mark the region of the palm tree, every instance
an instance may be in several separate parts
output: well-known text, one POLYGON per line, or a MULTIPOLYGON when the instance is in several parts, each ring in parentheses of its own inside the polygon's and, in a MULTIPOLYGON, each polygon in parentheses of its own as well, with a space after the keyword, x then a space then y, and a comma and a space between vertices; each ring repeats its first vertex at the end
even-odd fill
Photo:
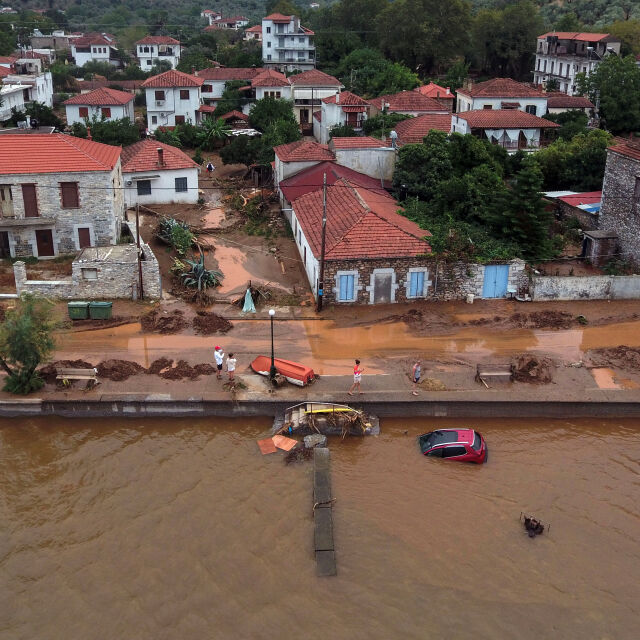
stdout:
POLYGON ((213 150, 217 141, 223 140, 231 134, 231 127, 221 118, 207 118, 203 123, 199 135, 200 145, 205 150, 213 150))

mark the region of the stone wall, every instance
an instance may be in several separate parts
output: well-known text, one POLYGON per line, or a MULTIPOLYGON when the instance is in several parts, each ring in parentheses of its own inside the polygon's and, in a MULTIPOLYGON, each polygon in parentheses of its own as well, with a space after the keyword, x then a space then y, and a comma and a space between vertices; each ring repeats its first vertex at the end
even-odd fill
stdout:
POLYGON ((566 221, 574 218, 578 220, 583 230, 596 230, 599 226, 599 214, 594 212, 590 212, 560 201, 559 200, 557 209, 561 220, 566 221))
POLYGON ((634 200, 634 190, 636 186, 636 178, 640 177, 640 161, 614 151, 608 150, 601 209, 599 217, 599 229, 617 232, 619 239, 619 246, 621 254, 636 261, 640 261, 640 227, 639 223, 640 209, 640 204, 634 200))
MULTIPOLYGON (((325 303, 350 304, 372 304, 373 275, 375 270, 392 270, 392 302, 407 303, 416 299, 408 297, 409 273, 411 269, 424 269, 426 294, 423 299, 440 300, 465 299, 470 293, 477 297, 482 297, 484 281, 484 265, 474 264, 437 262, 433 257, 417 257, 413 258, 379 259, 367 259, 336 261, 332 260, 325 263, 325 281, 324 298, 325 303), (356 298, 352 303, 338 302, 337 277, 340 272, 352 272, 357 270, 357 276, 355 284, 356 298)), ((509 261, 509 271, 508 288, 520 294, 529 291, 529 277, 522 260, 509 261)))
POLYGON ((618 299, 640 299, 640 276, 635 275, 629 276, 532 276, 531 295, 533 300, 538 301, 553 300, 618 299))

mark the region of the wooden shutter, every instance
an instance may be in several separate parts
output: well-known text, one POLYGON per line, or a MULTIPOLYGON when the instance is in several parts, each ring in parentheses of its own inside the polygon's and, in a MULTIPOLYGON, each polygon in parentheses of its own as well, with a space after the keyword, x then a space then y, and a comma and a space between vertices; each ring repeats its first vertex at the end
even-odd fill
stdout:
POLYGON ((79 208, 78 184, 75 182, 60 182, 61 191, 62 207, 65 208, 79 208))
POLYGON ((25 213, 25 217, 38 217, 39 215, 37 198, 35 184, 21 184, 25 213))

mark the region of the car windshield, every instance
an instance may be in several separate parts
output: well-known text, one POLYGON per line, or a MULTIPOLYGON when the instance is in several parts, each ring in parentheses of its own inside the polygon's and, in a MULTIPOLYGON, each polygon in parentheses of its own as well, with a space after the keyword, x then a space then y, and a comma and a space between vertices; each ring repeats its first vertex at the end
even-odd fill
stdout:
POLYGON ((472 446, 474 450, 478 451, 481 449, 482 445, 481 439, 480 435, 476 432, 474 432, 474 438, 472 446))
POLYGON ((454 431, 436 430, 436 431, 421 435, 419 438, 419 442, 422 452, 424 453, 433 447, 439 445, 453 443, 458 441, 458 433, 454 431))

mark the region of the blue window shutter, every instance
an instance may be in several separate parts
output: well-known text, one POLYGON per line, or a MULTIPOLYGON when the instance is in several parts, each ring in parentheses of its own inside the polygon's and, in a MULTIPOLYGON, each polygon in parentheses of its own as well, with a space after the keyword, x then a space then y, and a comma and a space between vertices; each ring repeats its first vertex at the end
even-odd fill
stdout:
POLYGON ((348 277, 347 275, 348 283, 348 299, 353 301, 354 297, 354 277, 353 275, 349 275, 348 277))
POLYGON ((346 292, 347 278, 348 276, 343 275, 341 276, 340 277, 340 285, 339 298, 341 301, 346 299, 346 292))
POLYGON ((424 294, 424 280, 425 274, 422 270, 421 272, 417 272, 417 289, 416 296, 423 296, 424 294))
POLYGON ((354 299, 354 275, 340 275, 339 300, 342 301, 350 301, 354 299))
POLYGON ((420 297, 424 295, 424 272, 410 272, 410 286, 409 297, 420 297))

